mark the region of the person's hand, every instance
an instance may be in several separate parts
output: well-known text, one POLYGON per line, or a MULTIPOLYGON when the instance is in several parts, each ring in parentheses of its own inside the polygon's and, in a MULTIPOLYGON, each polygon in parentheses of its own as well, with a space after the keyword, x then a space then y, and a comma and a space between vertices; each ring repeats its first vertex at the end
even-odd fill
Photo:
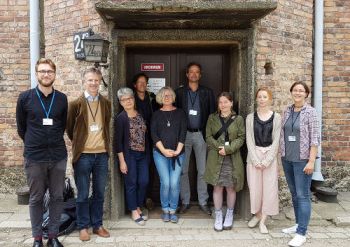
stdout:
POLYGON ((174 157, 174 151, 170 149, 164 149, 164 151, 162 152, 165 157, 169 158, 174 157))
POLYGON ((180 154, 181 150, 179 151, 175 150, 173 153, 174 156, 178 156, 180 154))
POLYGON ((219 147, 219 154, 223 156, 227 155, 226 154, 225 148, 223 147, 219 147))
POLYGON ((314 172, 314 163, 315 162, 309 161, 306 165, 303 170, 305 174, 310 175, 314 172))
POLYGON ((127 174, 128 170, 126 162, 124 161, 125 162, 121 162, 120 165, 120 170, 123 174, 127 174))
POLYGON ((262 164, 261 163, 257 163, 256 165, 255 163, 255 168, 259 169, 263 169, 264 168, 262 164))

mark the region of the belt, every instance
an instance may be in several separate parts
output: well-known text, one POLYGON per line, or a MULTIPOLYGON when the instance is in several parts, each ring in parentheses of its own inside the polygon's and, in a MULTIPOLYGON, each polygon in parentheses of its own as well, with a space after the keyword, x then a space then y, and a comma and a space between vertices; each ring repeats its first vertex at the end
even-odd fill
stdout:
POLYGON ((192 132, 199 132, 202 130, 198 129, 187 128, 187 131, 192 132))

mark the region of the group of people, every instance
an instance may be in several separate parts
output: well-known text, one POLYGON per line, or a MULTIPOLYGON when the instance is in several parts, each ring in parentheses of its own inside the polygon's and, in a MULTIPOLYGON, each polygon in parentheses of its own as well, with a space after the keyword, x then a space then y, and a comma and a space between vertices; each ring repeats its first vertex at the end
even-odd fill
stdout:
POLYGON ((147 213, 142 211, 144 203, 153 185, 148 177, 157 170, 160 180, 161 219, 165 222, 178 223, 178 212, 185 213, 190 207, 189 163, 192 151, 194 151, 197 174, 197 187, 199 207, 204 213, 211 215, 212 211, 208 204, 208 184, 212 185, 215 217, 214 231, 230 230, 233 224, 236 193, 244 188, 244 164, 239 150, 247 141, 248 153, 246 170, 250 195, 252 219, 247 224, 252 228, 258 225, 261 233, 269 233, 266 224, 267 217, 279 213, 278 184, 278 152, 281 153, 283 168, 292 197, 296 224, 281 231, 288 233, 296 233, 289 246, 301 246, 306 240, 305 236, 311 213, 310 187, 320 136, 315 108, 305 103, 311 89, 303 82, 295 82, 290 88, 293 104, 288 106, 282 117, 272 109, 272 92, 266 87, 259 88, 256 94, 257 110, 247 116, 246 121, 233 110, 233 95, 224 91, 215 100, 213 91, 199 83, 201 76, 201 64, 189 63, 186 69, 188 83, 175 90, 166 86, 160 89, 155 95, 147 91, 148 76, 140 72, 132 80, 132 88, 124 87, 118 90, 117 97, 122 109, 114 118, 113 143, 110 139, 110 120, 112 116, 110 101, 98 93, 103 74, 96 68, 87 69, 83 76, 84 92, 80 97, 68 104, 66 96, 53 88, 57 66, 50 60, 42 58, 36 64, 37 87, 21 93, 18 99, 16 115, 19 136, 24 140, 25 170, 30 190, 29 208, 35 247, 43 246, 42 235, 43 196, 48 187, 50 194, 50 217, 48 246, 58 247, 63 246, 57 238, 60 214, 62 209, 64 181, 67 159, 67 151, 63 137, 65 130, 72 143, 72 161, 77 192, 77 223, 80 241, 90 240, 90 226, 93 233, 103 237, 110 237, 109 233, 103 226, 103 213, 104 193, 108 174, 109 146, 113 146, 116 161, 124 178, 126 203, 133 221, 142 227, 148 219, 147 213), (223 212, 224 188, 226 192, 226 213, 223 212), (92 192, 90 197, 90 180, 92 192))

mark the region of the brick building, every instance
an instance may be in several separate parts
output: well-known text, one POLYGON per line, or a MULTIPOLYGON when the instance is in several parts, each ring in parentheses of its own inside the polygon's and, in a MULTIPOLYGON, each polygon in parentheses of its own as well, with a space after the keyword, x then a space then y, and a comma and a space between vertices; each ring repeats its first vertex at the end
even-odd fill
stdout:
MULTIPOLYGON (((191 59, 211 58, 221 64, 224 72, 220 74, 222 81, 216 90, 229 90, 234 92, 238 111, 244 116, 254 109, 254 91, 258 86, 267 85, 274 91, 274 108, 280 112, 291 102, 289 87, 295 80, 303 80, 313 87, 314 25, 315 2, 311 0, 262 0, 188 1, 184 0, 152 1, 137 0, 129 1, 122 0, 106 1, 72 0, 48 0, 40 2, 41 37, 40 46, 42 56, 53 59, 57 66, 56 88, 66 93, 71 100, 82 92, 81 73, 91 63, 75 60, 73 46, 73 33, 90 29, 111 41, 109 57, 109 68, 104 70, 105 79, 109 85, 106 91, 115 104, 116 90, 130 80, 130 75, 140 69, 133 64, 141 61, 158 62, 151 59, 155 54, 170 72, 174 66, 179 70, 162 76, 168 85, 176 86, 183 77, 183 70, 171 64, 182 64, 191 59)), ((330 167, 347 171, 340 179, 349 175, 350 159, 350 0, 324 0, 324 45, 323 90, 322 170, 328 173, 330 167)), ((29 21, 29 1, 19 0, 0 0, 0 165, 1 169, 22 165, 22 143, 16 133, 15 114, 16 101, 19 93, 30 88, 29 21)), ((119 200, 118 194, 122 194, 118 172, 111 165, 110 204, 119 200)), ((116 207, 112 206, 112 216, 118 216, 123 209, 119 202, 116 207)), ((214 64, 204 65, 204 73, 217 69, 214 64)), ((160 77, 155 71, 150 77, 160 77)))

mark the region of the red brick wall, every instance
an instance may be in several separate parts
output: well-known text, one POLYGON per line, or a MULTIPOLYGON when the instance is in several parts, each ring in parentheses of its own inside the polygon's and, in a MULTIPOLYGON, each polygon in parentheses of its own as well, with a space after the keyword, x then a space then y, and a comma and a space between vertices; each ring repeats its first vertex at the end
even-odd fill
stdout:
POLYGON ((313 39, 312 35, 313 27, 313 1, 309 1, 297 0, 293 1, 287 0, 279 0, 277 9, 257 23, 257 38, 256 42, 257 46, 256 55, 256 80, 257 86, 265 85, 272 89, 274 94, 274 108, 278 111, 283 111, 286 105, 291 104, 291 99, 289 89, 292 83, 297 80, 302 80, 306 82, 310 85, 312 84, 312 45, 313 39), (274 70, 272 75, 265 75, 265 71, 264 66, 267 61, 271 61, 274 70))
POLYGON ((18 136, 16 131, 15 112, 17 97, 21 91, 24 91, 30 87, 29 74, 30 63, 29 56, 29 8, 26 0, 0 0, 0 70, 3 72, 4 78, 0 78, 0 167, 5 166, 9 166, 22 165, 22 142, 18 136))
POLYGON ((327 166, 340 165, 350 165, 350 1, 346 0, 325 0, 324 11, 325 9, 324 22, 324 62, 323 99, 324 103, 323 114, 323 161, 327 166))

